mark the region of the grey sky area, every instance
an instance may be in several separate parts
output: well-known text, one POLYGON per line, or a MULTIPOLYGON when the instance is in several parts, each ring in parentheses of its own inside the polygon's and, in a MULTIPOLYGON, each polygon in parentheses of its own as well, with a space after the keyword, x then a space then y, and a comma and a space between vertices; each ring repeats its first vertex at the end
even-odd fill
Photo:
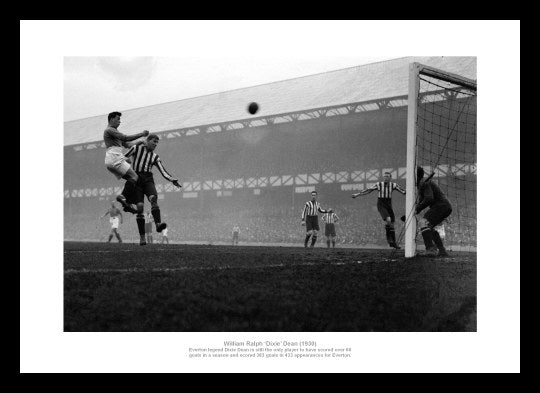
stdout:
POLYGON ((205 95, 235 89, 288 79, 395 58, 400 56, 376 57, 326 57, 298 58, 271 56, 267 58, 230 57, 211 58, 191 57, 187 58, 157 57, 64 57, 64 122, 108 113, 115 110, 119 111, 205 95))

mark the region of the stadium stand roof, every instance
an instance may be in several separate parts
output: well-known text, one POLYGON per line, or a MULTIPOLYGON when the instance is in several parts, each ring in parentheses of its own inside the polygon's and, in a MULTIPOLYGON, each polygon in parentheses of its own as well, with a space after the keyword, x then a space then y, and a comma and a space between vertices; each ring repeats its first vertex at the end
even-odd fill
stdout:
MULTIPOLYGON (((119 110, 123 113, 121 131, 127 134, 132 134, 147 129, 153 132, 159 132, 233 121, 249 118, 246 108, 248 103, 254 101, 260 103, 260 110, 256 116, 267 116, 312 109, 407 95, 408 89, 408 66, 412 61, 435 67, 476 80, 476 57, 405 57, 395 59, 260 85, 128 110, 113 107, 110 111, 119 110)), ((101 141, 104 130, 107 124, 107 114, 96 116, 64 123, 64 146, 101 141)))

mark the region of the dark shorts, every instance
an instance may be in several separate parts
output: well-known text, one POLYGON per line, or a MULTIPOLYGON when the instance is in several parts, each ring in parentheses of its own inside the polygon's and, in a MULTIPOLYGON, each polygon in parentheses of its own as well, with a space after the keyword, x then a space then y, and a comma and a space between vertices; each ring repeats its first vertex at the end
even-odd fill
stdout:
POLYGON ((452 209, 451 205, 447 204, 435 204, 430 207, 426 212, 423 217, 427 220, 432 227, 434 227, 438 225, 452 213, 452 209))
POLYGON ((319 231, 320 229, 319 227, 318 216, 307 216, 306 219, 306 231, 316 230, 319 231))
POLYGON ((145 223, 145 232, 148 233, 152 233, 152 223, 145 223))
POLYGON ((335 225, 334 223, 329 223, 325 224, 325 236, 336 236, 335 225))
POLYGON ((385 222, 387 218, 390 217, 392 223, 395 222, 395 217, 392 206, 391 201, 391 199, 388 199, 378 198, 377 204, 377 208, 382 218, 385 222))
POLYGON ((158 195, 155 184, 152 172, 139 172, 137 174, 139 178, 137 184, 134 203, 144 203, 144 196, 148 197, 152 195, 158 195))

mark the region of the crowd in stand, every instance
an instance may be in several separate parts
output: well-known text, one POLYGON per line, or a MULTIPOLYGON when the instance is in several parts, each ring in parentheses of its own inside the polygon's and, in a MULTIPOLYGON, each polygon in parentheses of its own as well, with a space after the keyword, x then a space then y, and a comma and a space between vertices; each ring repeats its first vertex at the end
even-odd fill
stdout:
MULTIPOLYGON (((385 120, 369 113, 362 116, 357 124, 351 122, 339 127, 329 119, 328 123, 304 122, 273 130, 265 129, 251 129, 234 132, 190 136, 160 143, 159 153, 168 169, 177 177, 186 182, 272 176, 363 170, 401 167, 405 165, 405 133, 395 131, 402 127, 397 119, 385 120)), ((287 203, 270 199, 262 204, 260 198, 253 197, 234 203, 209 203, 200 194, 201 206, 190 210, 164 206, 162 214, 169 227, 168 237, 171 241, 230 242, 232 238, 232 228, 237 224, 240 228, 240 241, 246 243, 302 243, 306 229, 300 223, 303 200, 287 203)), ((338 244, 359 245, 386 245, 384 225, 375 207, 375 196, 346 204, 349 195, 341 193, 321 202, 330 204, 340 218, 336 226, 338 244)), ((110 229, 108 220, 98 220, 100 213, 81 212, 80 206, 65 214, 64 239, 106 239, 110 229)), ((75 179, 96 179, 96 185, 101 183, 100 176, 110 183, 111 177, 103 168, 97 166, 93 151, 88 151, 71 161, 75 179), (93 172, 85 172, 85 168, 92 168, 93 172)), ((446 229, 448 237, 459 242, 476 242, 476 220, 471 219, 467 228, 458 230, 450 223, 446 229)), ((137 231, 134 219, 128 213, 120 230, 126 240, 137 231)), ((403 199, 394 206, 396 213, 396 235, 401 232, 403 225, 398 219, 402 212, 403 199)), ((156 183, 162 183, 161 175, 156 175, 156 183)), ((321 239, 324 233, 324 226, 321 221, 321 239)), ((298 200, 306 197, 298 195, 298 200)))
POLYGON ((110 231, 109 219, 101 219, 96 215, 91 216, 83 214, 74 214, 64 219, 64 239, 69 240, 99 240, 106 239, 110 231))
MULTIPOLYGON (((240 242, 244 244, 255 243, 272 243, 301 244, 305 235, 305 228, 301 224, 299 209, 286 206, 276 207, 266 206, 255 208, 250 207, 243 209, 217 206, 213 209, 202 211, 181 212, 174 210, 166 211, 164 215, 169 227, 168 238, 174 242, 230 243, 232 238, 232 229, 236 224, 240 229, 240 242)), ((355 246, 386 245, 384 224, 374 206, 366 204, 337 204, 332 206, 340 218, 336 226, 337 234, 337 244, 355 246)), ((78 215, 71 220, 66 220, 64 228, 65 239, 74 240, 88 240, 105 241, 110 230, 110 226, 107 219, 91 218, 78 215)), ((467 225, 457 230, 451 221, 445 224, 445 231, 449 244, 464 245, 476 245, 476 221, 471 219, 467 225)), ((136 222, 128 213, 119 230, 125 241, 136 238, 136 222)), ((398 216, 396 223, 396 234, 400 235, 405 228, 398 216)), ((320 240, 324 239, 324 223, 320 219, 320 240)))
MULTIPOLYGON (((207 163, 201 168, 194 168, 194 171, 188 171, 193 180, 200 178, 219 179, 240 177, 239 173, 246 177, 251 176, 256 177, 278 175, 288 175, 345 171, 377 169, 388 167, 395 167, 404 166, 404 160, 395 160, 403 155, 392 155, 392 151, 379 153, 371 152, 341 152, 333 154, 326 153, 324 149, 317 150, 310 156, 299 156, 293 149, 289 147, 277 157, 270 157, 267 152, 261 150, 253 157, 240 153, 235 157, 235 161, 226 167, 210 167, 207 163), (259 159, 254 159, 258 155, 259 159)), ((216 160, 212 152, 208 152, 208 160, 216 160)))
MULTIPOLYGON (((237 210, 233 212, 221 211, 212 211, 203 213, 195 212, 181 214, 175 211, 167 212, 166 218, 169 228, 168 238, 174 242, 186 242, 190 241, 210 243, 221 242, 230 242, 232 238, 232 228, 237 224, 240 229, 240 241, 244 243, 301 243, 305 235, 305 227, 301 226, 300 215, 292 209, 282 208, 269 214, 260 210, 237 210)), ((363 245, 372 244, 385 244, 383 226, 378 214, 369 211, 365 212, 335 208, 339 214, 340 220, 337 226, 337 244, 363 245)), ((68 223, 65 227, 66 238, 75 239, 103 239, 109 230, 105 221, 92 223, 88 220, 81 220, 76 225, 68 223)), ((128 217, 119 232, 129 234, 136 231, 135 222, 128 217)), ((324 233, 324 224, 321 219, 321 239, 324 233)))
POLYGON ((183 140, 172 140, 160 145, 159 154, 165 159, 166 167, 179 168, 178 176, 187 181, 199 181, 240 177, 252 177, 288 175, 374 169, 405 166, 405 136, 390 130, 398 126, 392 123, 373 121, 358 126, 350 124, 342 127, 325 129, 325 122, 307 122, 299 129, 285 131, 281 130, 253 129, 217 133, 209 136, 199 135, 187 137, 183 140), (387 124, 391 125, 389 130, 387 124))

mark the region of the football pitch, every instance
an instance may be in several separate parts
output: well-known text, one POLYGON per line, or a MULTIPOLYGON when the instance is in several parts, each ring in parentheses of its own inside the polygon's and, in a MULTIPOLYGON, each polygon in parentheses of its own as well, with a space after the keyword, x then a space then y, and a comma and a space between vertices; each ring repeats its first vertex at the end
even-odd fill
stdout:
POLYGON ((453 252, 451 258, 425 258, 405 259, 402 249, 394 253, 391 249, 328 249, 324 248, 231 246, 211 245, 150 244, 142 247, 136 244, 64 242, 64 332, 102 331, 107 332, 191 332, 195 331, 252 332, 347 332, 476 331, 477 280, 476 253, 453 252))

